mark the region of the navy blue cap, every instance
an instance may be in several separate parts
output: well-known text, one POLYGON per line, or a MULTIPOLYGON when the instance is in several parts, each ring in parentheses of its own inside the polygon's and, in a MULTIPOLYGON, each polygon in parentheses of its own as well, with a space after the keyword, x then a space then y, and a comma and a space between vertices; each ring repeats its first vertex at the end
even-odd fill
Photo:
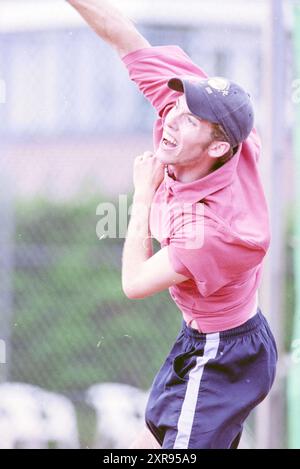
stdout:
POLYGON ((225 131, 230 143, 233 147, 244 141, 249 136, 254 124, 254 110, 250 99, 250 95, 239 85, 222 77, 213 77, 206 79, 199 79, 192 76, 181 78, 173 78, 168 81, 169 88, 184 93, 189 110, 195 115, 210 122, 220 124, 225 131))

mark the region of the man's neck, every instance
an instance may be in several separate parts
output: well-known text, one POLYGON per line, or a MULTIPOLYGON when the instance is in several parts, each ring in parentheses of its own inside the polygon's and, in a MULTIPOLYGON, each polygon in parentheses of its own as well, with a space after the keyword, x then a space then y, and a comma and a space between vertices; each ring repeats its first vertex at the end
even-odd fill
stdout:
POLYGON ((209 174, 213 171, 211 163, 209 161, 209 165, 193 166, 168 165, 168 172, 169 176, 178 181, 182 183, 190 183, 203 178, 209 174))

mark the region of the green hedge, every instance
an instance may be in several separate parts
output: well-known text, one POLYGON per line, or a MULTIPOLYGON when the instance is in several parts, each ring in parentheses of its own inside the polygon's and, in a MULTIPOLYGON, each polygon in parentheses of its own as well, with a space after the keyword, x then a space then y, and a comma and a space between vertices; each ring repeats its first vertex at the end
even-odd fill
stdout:
POLYGON ((10 373, 10 380, 32 383, 50 389, 76 395, 92 384, 98 382, 124 382, 144 388, 149 387, 156 372, 176 335, 181 323, 180 313, 166 292, 144 300, 129 301, 122 292, 120 271, 123 240, 108 239, 99 240, 96 235, 96 225, 100 218, 95 215, 99 199, 81 203, 53 204, 42 200, 25 204, 19 203, 16 212, 16 238, 14 281, 14 315, 12 327, 12 351, 10 373))

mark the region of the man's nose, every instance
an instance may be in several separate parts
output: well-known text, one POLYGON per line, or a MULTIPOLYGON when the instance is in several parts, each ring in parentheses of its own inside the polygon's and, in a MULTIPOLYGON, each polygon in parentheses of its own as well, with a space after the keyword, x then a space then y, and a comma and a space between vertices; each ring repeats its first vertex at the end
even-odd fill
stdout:
POLYGON ((173 114, 171 110, 170 113, 166 116, 165 121, 165 126, 166 126, 174 130, 177 130, 178 128, 178 115, 174 113, 173 114))

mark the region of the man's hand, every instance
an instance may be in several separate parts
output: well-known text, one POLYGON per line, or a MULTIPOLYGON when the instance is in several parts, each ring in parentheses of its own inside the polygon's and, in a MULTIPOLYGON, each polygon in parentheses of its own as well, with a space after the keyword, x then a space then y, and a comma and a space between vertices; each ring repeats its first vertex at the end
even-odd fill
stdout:
POLYGON ((133 178, 135 193, 136 194, 150 198, 153 198, 154 194, 161 183, 164 177, 164 170, 165 166, 158 160, 152 152, 147 151, 142 155, 136 157, 134 163, 133 178))
POLYGON ((113 7, 109 1, 105 0, 67 0, 78 12, 95 32, 106 42, 116 49, 121 58, 122 57, 133 51, 144 48, 150 47, 149 43, 138 31, 130 19, 120 12, 117 8, 113 7))

